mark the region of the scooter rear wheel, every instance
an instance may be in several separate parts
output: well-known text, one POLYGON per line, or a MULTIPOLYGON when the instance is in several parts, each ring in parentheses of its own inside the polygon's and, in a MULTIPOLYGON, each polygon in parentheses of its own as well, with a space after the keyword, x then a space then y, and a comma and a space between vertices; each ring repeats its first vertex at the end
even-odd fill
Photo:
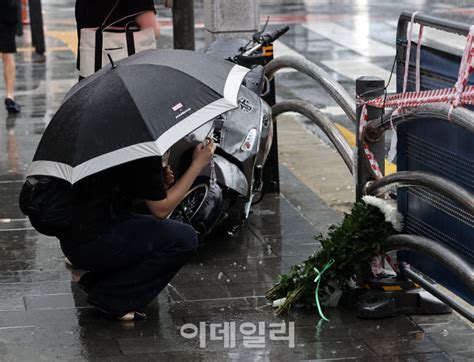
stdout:
POLYGON ((192 225, 198 233, 201 240, 213 230, 220 220, 225 207, 225 196, 223 191, 219 185, 211 183, 208 181, 196 185, 192 187, 178 207, 174 210, 169 218, 192 225))

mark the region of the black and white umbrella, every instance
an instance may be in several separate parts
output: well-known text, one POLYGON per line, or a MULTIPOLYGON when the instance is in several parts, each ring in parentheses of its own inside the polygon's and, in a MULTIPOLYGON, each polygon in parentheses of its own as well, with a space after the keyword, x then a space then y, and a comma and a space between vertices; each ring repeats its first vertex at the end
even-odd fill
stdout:
POLYGON ((248 69, 217 58, 190 51, 178 50, 153 50, 142 52, 118 62, 116 66, 103 69, 78 84, 71 89, 43 135, 27 175, 45 175, 57 177, 68 181, 72 184, 88 176, 117 165, 149 156, 161 156, 175 143, 188 134, 219 115, 237 107, 238 92, 248 69))

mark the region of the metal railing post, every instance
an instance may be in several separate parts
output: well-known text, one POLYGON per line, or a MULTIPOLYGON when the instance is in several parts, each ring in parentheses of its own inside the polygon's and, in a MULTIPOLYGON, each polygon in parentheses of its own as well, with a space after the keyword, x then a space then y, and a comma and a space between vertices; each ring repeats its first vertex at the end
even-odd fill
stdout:
MULTIPOLYGON (((366 161, 363 148, 363 140, 360 139, 359 130, 360 115, 362 110, 362 105, 358 104, 356 109, 357 125, 357 153, 356 157, 357 161, 356 176, 356 200, 360 200, 364 193, 364 188, 368 181, 374 180, 370 170, 370 166, 366 161)), ((384 94, 385 81, 380 78, 372 76, 364 76, 356 79, 356 94, 358 99, 362 101, 367 101, 378 97, 384 94)), ((381 169, 382 173, 384 173, 384 146, 384 135, 378 141, 373 143, 366 140, 381 169)), ((383 110, 378 108, 369 107, 367 108, 369 120, 381 117, 383 110)))
POLYGON ((37 54, 42 55, 45 53, 45 41, 43 25, 43 20, 42 11, 41 0, 29 0, 29 8, 30 22, 32 41, 34 47, 37 54))
POLYGON ((194 6, 194 0, 173 0, 173 26, 174 48, 179 49, 195 50, 195 29, 194 6))

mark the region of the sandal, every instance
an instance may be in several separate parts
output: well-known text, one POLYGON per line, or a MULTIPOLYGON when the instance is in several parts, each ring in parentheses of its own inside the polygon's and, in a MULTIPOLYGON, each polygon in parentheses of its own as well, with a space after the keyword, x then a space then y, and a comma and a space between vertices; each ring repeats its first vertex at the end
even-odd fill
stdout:
POLYGON ((146 314, 145 313, 137 312, 130 312, 119 318, 118 319, 119 321, 128 322, 133 321, 137 321, 146 320, 147 318, 146 314))
POLYGON ((115 315, 110 312, 99 303, 95 301, 88 299, 88 303, 92 305, 98 310, 100 311, 109 318, 112 319, 123 322, 132 322, 146 320, 148 316, 144 313, 135 311, 127 313, 120 317, 119 317, 115 315))

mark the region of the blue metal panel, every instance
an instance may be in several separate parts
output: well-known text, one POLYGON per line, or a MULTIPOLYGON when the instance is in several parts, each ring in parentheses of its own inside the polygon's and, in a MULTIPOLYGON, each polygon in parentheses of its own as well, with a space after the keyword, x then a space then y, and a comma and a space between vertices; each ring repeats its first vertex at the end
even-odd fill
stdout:
MULTIPOLYGON (((429 172, 449 179, 474 192, 474 135, 459 127, 443 120, 435 119, 426 119, 402 125, 398 129, 398 147, 397 166, 398 170, 417 170, 429 172)), ((399 209, 405 216, 405 233, 420 235, 436 240, 450 247, 472 264, 474 264, 474 216, 459 205, 439 194, 423 188, 406 188, 398 190, 398 201, 399 209)), ((422 45, 421 58, 421 90, 453 87, 456 81, 460 61, 460 57, 427 47, 422 45)), ((467 287, 461 284, 454 275, 437 263, 423 255, 412 252, 399 252, 399 258, 405 260, 468 301, 474 304, 474 297, 467 287)), ((406 39, 397 39, 397 91, 401 93, 405 63, 406 39)), ((408 90, 415 91, 415 66, 416 44, 414 44, 411 53, 408 90)), ((474 75, 469 78, 469 84, 474 84, 474 75)))

